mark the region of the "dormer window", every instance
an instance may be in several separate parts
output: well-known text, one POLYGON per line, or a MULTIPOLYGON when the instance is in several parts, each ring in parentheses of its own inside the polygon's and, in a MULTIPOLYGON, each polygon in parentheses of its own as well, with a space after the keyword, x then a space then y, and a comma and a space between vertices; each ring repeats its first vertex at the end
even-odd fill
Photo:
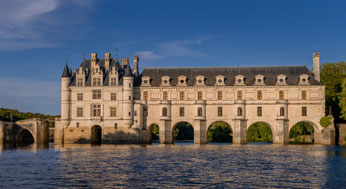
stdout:
POLYGON ((244 76, 240 75, 236 75, 238 76, 235 76, 235 85, 245 85, 244 80, 244 76))
POLYGON ((288 78, 284 75, 282 74, 278 76, 277 77, 277 85, 286 85, 287 83, 286 82, 286 78, 288 78))
POLYGON ((299 85, 309 85, 309 76, 307 74, 303 74, 299 76, 299 85))
POLYGON ((220 75, 219 75, 217 76, 216 77, 216 81, 215 85, 225 85, 224 80, 225 80, 224 76, 220 75))
POLYGON ((264 80, 264 76, 262 75, 256 75, 255 78, 255 83, 253 84, 258 85, 265 85, 264 80))
POLYGON ((145 86, 150 86, 150 77, 146 76, 145 76, 143 77, 142 78, 142 85, 145 86))
POLYGON ((187 80, 186 76, 179 76, 178 79, 177 86, 186 86, 187 85, 186 82, 186 78, 187 80))
POLYGON ((164 77, 161 77, 161 86, 170 86, 170 77, 166 76, 162 76, 164 77))
POLYGON ((205 84, 205 77, 201 75, 200 75, 196 77, 196 85, 200 86, 204 86, 205 84))

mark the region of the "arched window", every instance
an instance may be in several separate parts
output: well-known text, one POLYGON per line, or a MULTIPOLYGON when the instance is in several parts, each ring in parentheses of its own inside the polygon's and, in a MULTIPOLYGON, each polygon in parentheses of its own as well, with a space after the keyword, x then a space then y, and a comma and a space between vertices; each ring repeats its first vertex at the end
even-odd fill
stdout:
POLYGON ((202 108, 200 106, 198 109, 198 116, 202 116, 202 108))
POLYGON ((242 108, 240 107, 238 107, 238 111, 236 112, 238 112, 238 116, 242 116, 242 108))
POLYGON ((284 116, 285 115, 285 111, 284 107, 281 107, 280 110, 280 116, 284 116))
POLYGON ((167 116, 167 108, 165 106, 162 110, 162 116, 167 116))

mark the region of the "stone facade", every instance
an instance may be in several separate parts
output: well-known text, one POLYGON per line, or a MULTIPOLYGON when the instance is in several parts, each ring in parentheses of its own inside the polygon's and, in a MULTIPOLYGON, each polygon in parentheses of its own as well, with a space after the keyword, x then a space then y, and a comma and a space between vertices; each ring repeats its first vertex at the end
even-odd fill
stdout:
POLYGON ((55 134, 55 143, 88 143, 92 142, 113 143, 151 143, 151 128, 153 124, 158 124, 160 132, 160 143, 170 144, 174 142, 172 133, 176 125, 181 122, 189 122, 194 128, 194 143, 199 144, 207 143, 207 129, 213 123, 219 121, 225 122, 232 128, 233 136, 233 143, 240 144, 246 143, 246 131, 253 123, 263 122, 269 125, 273 133, 273 142, 279 144, 287 144, 289 140, 289 130, 297 123, 303 121, 310 123, 314 128, 315 143, 328 143, 321 140, 322 128, 319 124, 319 119, 325 115, 325 88, 319 81, 319 53, 313 53, 313 73, 304 66, 276 67, 234 67, 214 68, 210 67, 202 68, 145 68, 140 75, 138 64, 139 60, 138 56, 134 56, 134 69, 130 68, 129 59, 121 59, 121 64, 116 58, 112 60, 110 53, 106 53, 104 59, 98 59, 96 53, 91 53, 91 59, 83 60, 82 65, 73 72, 66 64, 61 80, 61 119, 56 119, 55 134))

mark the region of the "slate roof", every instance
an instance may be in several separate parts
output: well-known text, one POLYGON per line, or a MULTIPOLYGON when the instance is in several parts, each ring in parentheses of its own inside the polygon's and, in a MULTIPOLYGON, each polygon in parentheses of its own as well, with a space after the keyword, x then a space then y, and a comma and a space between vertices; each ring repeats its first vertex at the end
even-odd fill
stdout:
POLYGON ((187 86, 194 86, 196 82, 196 76, 202 75, 206 78, 205 82, 206 86, 214 86, 216 81, 216 76, 220 75, 224 76, 225 80, 225 85, 230 86, 234 85, 235 81, 235 76, 240 75, 244 76, 244 81, 246 86, 254 85, 256 75, 263 75, 264 79, 265 85, 270 86, 276 86, 277 76, 282 74, 287 76, 287 85, 297 85, 299 81, 299 76, 306 73, 309 77, 309 81, 310 85, 321 85, 321 83, 314 79, 312 72, 310 72, 306 66, 270 66, 268 67, 204 67, 186 68, 182 67, 178 68, 144 68, 141 77, 146 76, 150 77, 151 82, 151 86, 160 86, 161 82, 161 77, 166 76, 170 77, 171 81, 171 86, 176 86, 178 81, 178 76, 182 75, 187 77, 187 86))
POLYGON ((61 77, 71 77, 71 73, 69 69, 67 63, 64 68, 63 73, 61 77))

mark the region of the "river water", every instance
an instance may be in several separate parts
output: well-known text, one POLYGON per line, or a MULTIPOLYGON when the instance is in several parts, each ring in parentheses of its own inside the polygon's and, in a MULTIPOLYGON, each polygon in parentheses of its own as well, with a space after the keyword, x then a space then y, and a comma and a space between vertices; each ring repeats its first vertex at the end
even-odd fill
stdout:
POLYGON ((294 187, 303 188, 346 188, 346 147, 315 145, 260 145, 256 144, 240 145, 229 145, 219 144, 197 145, 186 143, 172 145, 103 145, 99 146, 83 145, 75 145, 55 146, 51 144, 48 148, 40 148, 32 146, 13 149, 2 149, 0 153, 0 188, 31 188, 84 187, 93 188, 140 187, 161 188, 166 187, 193 188, 205 188, 209 187, 224 188, 232 187, 261 188, 265 187, 276 188, 290 188, 294 187))

